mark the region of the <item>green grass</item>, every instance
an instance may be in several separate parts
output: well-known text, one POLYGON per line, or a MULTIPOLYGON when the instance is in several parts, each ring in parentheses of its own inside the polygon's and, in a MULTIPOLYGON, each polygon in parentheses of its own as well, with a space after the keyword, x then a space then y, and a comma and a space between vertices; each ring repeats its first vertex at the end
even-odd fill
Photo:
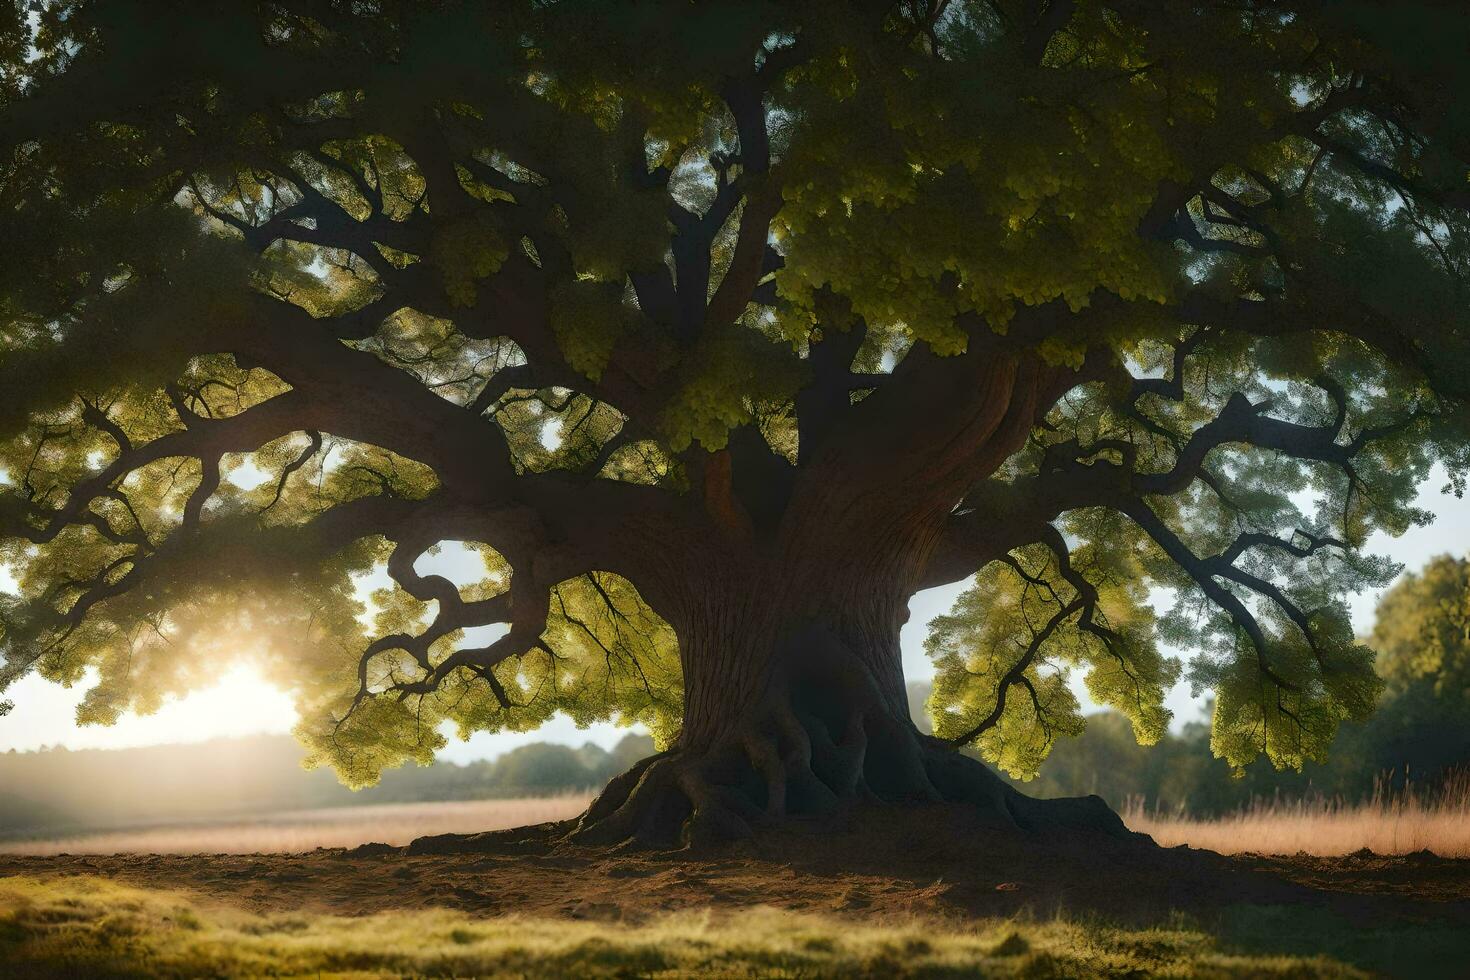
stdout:
MULTIPOLYGON (((757 909, 723 917, 687 913, 636 926, 520 917, 478 918, 450 911, 415 911, 356 918, 309 914, 257 915, 199 904, 178 893, 136 889, 91 876, 44 879, 17 877, 0 880, 0 973, 8 977, 164 978, 175 977, 829 977, 1359 977, 1367 974, 1323 955, 1246 954, 1182 920, 1168 927, 1130 929, 1076 921, 984 920, 965 928, 922 921, 870 924, 757 909)), ((1235 926, 1244 935, 1270 922, 1249 917, 1235 926)))

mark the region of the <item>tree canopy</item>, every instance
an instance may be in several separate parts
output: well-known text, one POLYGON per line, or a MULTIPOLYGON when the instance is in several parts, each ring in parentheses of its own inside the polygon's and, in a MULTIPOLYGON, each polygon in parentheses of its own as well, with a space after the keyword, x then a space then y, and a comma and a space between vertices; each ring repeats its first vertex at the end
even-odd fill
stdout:
POLYGON ((762 632, 751 598, 711 615, 714 573, 784 594, 831 589, 801 609, 866 608, 848 568, 890 583, 899 608, 916 589, 977 577, 934 631, 936 732, 1023 774, 1081 722, 1066 672, 1081 669, 1092 698, 1125 713, 1145 742, 1165 731, 1164 694, 1184 669, 1160 644, 1190 651, 1188 678, 1215 693, 1212 749, 1238 767, 1263 754, 1282 767, 1322 757, 1340 721, 1366 717, 1382 687, 1342 600, 1398 573, 1364 544, 1430 518, 1411 504, 1435 463, 1463 488, 1470 381, 1470 62, 1464 13, 1453 4, 1242 0, 905 0, 901 2, 288 0, 211 3, 9 3, 0 35, 0 557, 19 584, 0 604, 0 690, 31 670, 63 683, 95 675, 80 720, 104 722, 202 682, 234 657, 255 656, 299 699, 312 755, 360 784, 389 764, 431 758, 447 721, 462 731, 533 727, 554 713, 646 723, 668 744, 705 701, 690 673, 710 655, 701 629, 762 632), (423 556, 444 542, 464 542, 484 558, 479 582, 426 574, 423 556), (388 583, 364 609, 357 587, 383 571, 388 583))

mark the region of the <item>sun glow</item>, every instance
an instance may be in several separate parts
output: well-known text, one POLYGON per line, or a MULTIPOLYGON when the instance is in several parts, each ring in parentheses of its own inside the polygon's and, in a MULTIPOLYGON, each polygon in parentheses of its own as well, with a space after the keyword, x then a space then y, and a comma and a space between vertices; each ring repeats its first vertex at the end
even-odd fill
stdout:
POLYGON ((16 749, 22 751, 63 743, 70 749, 117 748, 165 743, 200 741, 216 737, 289 731, 298 718, 290 697, 263 679, 254 665, 242 664, 224 673, 215 684, 167 702, 156 713, 145 716, 127 713, 113 726, 78 726, 75 722, 75 710, 86 689, 97 682, 94 675, 68 689, 31 675, 16 684, 10 693, 16 709, 0 721, 0 750, 16 749))

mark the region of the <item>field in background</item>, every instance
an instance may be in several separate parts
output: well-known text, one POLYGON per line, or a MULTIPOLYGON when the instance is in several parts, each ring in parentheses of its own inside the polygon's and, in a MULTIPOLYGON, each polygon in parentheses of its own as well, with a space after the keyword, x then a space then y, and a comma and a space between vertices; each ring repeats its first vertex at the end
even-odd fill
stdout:
POLYGON ((1129 828, 1149 834, 1162 846, 1185 844, 1222 853, 1305 854, 1317 856, 1341 856, 1365 848, 1382 855, 1409 854, 1425 850, 1445 858, 1470 858, 1470 776, 1461 776, 1434 792, 1409 790, 1391 795, 1381 791, 1369 800, 1356 803, 1321 798, 1304 800, 1258 799, 1248 807, 1225 817, 1198 820, 1186 814, 1149 811, 1135 804, 1124 808, 1122 815, 1129 828))
POLYGON ((0 841, 0 853, 31 855, 139 853, 211 854, 216 853, 241 854, 309 851, 319 847, 350 847, 374 841, 400 846, 419 836, 495 830, 570 818, 586 807, 590 797, 582 793, 542 798, 401 804, 291 811, 232 821, 215 821, 80 834, 48 839, 0 841))
MULTIPOLYGON (((486 831, 570 818, 581 812, 591 797, 585 793, 522 799, 413 803, 287 811, 245 819, 204 821, 73 834, 42 839, 0 840, 0 853, 28 855, 135 853, 214 854, 287 853, 379 842, 400 846, 419 836, 486 831)), ((1125 807, 1121 815, 1130 828, 1149 834, 1162 846, 1186 845, 1226 853, 1346 855, 1365 848, 1386 856, 1428 850, 1442 857, 1470 858, 1470 779, 1436 795, 1409 794, 1352 804, 1336 800, 1258 800, 1247 808, 1223 818, 1201 819, 1182 813, 1153 812, 1136 805, 1125 807)))

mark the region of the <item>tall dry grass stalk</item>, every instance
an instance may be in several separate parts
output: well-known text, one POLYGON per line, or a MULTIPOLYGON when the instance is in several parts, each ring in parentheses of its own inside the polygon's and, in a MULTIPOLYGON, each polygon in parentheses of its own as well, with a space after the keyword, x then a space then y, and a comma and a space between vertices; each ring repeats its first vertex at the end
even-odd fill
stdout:
POLYGON ((1470 858, 1470 772, 1462 772, 1427 791, 1410 784, 1395 791, 1382 778, 1370 799, 1355 802, 1323 797, 1301 799, 1259 798, 1235 813, 1219 818, 1198 818, 1181 811, 1167 812, 1146 809, 1138 799, 1125 805, 1122 816, 1131 829, 1147 833, 1163 846, 1186 844, 1223 853, 1306 854, 1318 856, 1340 856, 1366 848, 1380 855, 1405 854, 1426 850, 1446 858, 1470 858))
POLYGON ((308 851, 320 847, 351 847, 372 841, 400 846, 419 836, 496 830, 570 818, 583 810, 591 798, 586 793, 542 798, 398 804, 282 812, 243 820, 160 826, 82 834, 45 840, 0 841, 0 853, 33 855, 138 853, 175 854, 206 853, 286 853, 308 851))

